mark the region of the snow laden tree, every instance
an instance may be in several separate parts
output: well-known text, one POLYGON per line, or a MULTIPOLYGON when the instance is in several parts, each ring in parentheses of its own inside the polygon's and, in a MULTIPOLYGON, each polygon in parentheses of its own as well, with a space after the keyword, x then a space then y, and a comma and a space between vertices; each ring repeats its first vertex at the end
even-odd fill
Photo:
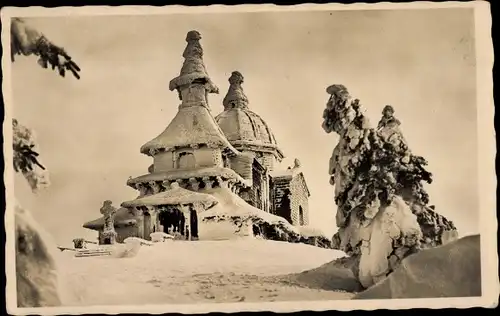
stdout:
MULTIPOLYGON (((58 268, 55 259, 55 245, 51 245, 49 238, 37 222, 32 218, 31 214, 16 201, 14 207, 15 215, 16 287, 18 307, 36 307, 57 306, 61 304, 60 280, 57 272, 58 268)), ((22 174, 28 182, 33 192, 46 188, 50 185, 47 171, 40 161, 36 142, 32 131, 19 123, 14 118, 13 123, 13 170, 22 174)))
MULTIPOLYGON (((52 70, 57 70, 59 75, 64 77, 67 71, 71 72, 77 79, 80 79, 80 68, 65 51, 64 49, 54 44, 50 41, 41 33, 27 24, 22 18, 11 18, 11 59, 13 63, 17 55, 29 56, 33 55, 38 57, 38 64, 44 68, 52 68, 52 70)), ((13 146, 14 158, 13 160, 15 172, 20 172, 27 180, 32 190, 36 192, 38 190, 49 185, 48 178, 48 174, 39 160, 36 143, 33 131, 22 125, 15 119, 13 119, 13 146)))
POLYGON ((64 49, 54 44, 45 37, 44 35, 28 25, 22 18, 12 18, 11 23, 11 59, 14 63, 16 55, 22 55, 27 56, 34 55, 39 57, 38 64, 43 68, 50 68, 53 70, 57 70, 60 76, 64 77, 67 71, 71 72, 77 79, 80 79, 80 69, 79 67, 66 52, 64 49))
POLYGON ((21 173, 28 182, 32 191, 36 193, 41 189, 48 187, 50 184, 48 173, 46 169, 41 162, 39 157, 38 148, 34 134, 32 130, 22 125, 14 118, 12 123, 13 131, 13 167, 15 172, 21 173))
MULTIPOLYGON (((60 278, 58 274, 58 267, 55 260, 55 245, 51 245, 48 237, 26 209, 22 208, 16 200, 14 206, 15 215, 16 287, 18 307, 38 307, 57 306, 61 304, 61 297, 65 292, 61 287, 60 278)), ((45 36, 29 26, 21 19, 14 17, 11 21, 11 58, 14 63, 16 54, 27 56, 34 55, 39 57, 38 64, 44 68, 52 67, 63 78, 68 70, 78 79, 80 68, 72 61, 70 56, 61 48, 50 42, 45 36)), ((13 119, 12 123, 13 133, 13 168, 16 173, 21 173, 28 182, 34 193, 50 184, 46 168, 40 161, 36 140, 33 131, 13 119)))
POLYGON ((402 259, 420 249, 440 245, 456 237, 457 233, 453 223, 433 211, 434 207, 429 205, 429 197, 422 184, 432 182, 432 174, 426 170, 427 162, 424 158, 412 153, 400 129, 401 123, 394 116, 394 109, 390 106, 386 106, 377 128, 373 128, 365 115, 359 100, 351 97, 346 87, 342 85, 333 85, 327 88, 327 92, 330 96, 323 114, 323 129, 328 133, 335 132, 340 136, 338 145, 334 148, 329 167, 330 182, 335 188, 335 202, 337 206, 336 222, 339 229, 333 237, 333 247, 345 252, 355 261, 354 272, 363 286, 368 287, 385 277, 395 269, 402 259))

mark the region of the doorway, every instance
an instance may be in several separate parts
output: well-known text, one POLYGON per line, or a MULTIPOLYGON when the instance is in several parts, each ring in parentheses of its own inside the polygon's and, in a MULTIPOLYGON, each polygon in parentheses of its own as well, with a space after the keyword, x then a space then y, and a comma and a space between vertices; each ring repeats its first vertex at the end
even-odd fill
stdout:
POLYGON ((299 225, 302 226, 304 225, 304 217, 303 210, 302 206, 299 206, 299 225))

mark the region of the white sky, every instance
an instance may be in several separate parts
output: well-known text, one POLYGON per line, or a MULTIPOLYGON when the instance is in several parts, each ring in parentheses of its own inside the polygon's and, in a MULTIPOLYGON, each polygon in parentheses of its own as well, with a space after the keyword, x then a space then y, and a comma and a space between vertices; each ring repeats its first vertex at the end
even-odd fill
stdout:
POLYGON ((437 211, 454 221, 462 233, 478 232, 477 156, 474 34, 473 11, 468 9, 436 9, 425 10, 355 11, 211 14, 136 16, 41 18, 26 20, 54 42, 64 47, 82 68, 82 80, 60 78, 56 73, 39 68, 34 57, 18 57, 12 68, 14 115, 23 124, 35 129, 41 149, 42 160, 51 172, 52 187, 36 196, 32 195, 23 179, 16 183, 16 196, 61 244, 78 236, 89 237, 96 234, 81 227, 84 222, 97 218, 103 200, 111 199, 116 207, 123 201, 136 197, 135 191, 125 185, 127 178, 145 174, 152 159, 139 153, 140 146, 160 133, 175 115, 179 101, 176 93, 168 91, 168 82, 178 74, 182 65, 186 31, 195 29, 201 33, 205 64, 211 77, 221 90, 221 94, 209 96, 214 116, 223 110, 222 101, 229 85, 227 79, 232 71, 239 70, 245 77, 244 89, 250 101, 250 108, 263 117, 273 131, 287 159, 285 167, 299 157, 311 192, 310 205, 311 224, 331 234, 335 229, 333 191, 328 181, 328 161, 338 138, 321 130, 322 113, 328 98, 326 86, 337 83, 344 84, 364 105, 373 124, 377 122, 384 104, 392 104, 412 151, 428 159, 435 181, 429 187, 431 203, 436 204, 437 211))

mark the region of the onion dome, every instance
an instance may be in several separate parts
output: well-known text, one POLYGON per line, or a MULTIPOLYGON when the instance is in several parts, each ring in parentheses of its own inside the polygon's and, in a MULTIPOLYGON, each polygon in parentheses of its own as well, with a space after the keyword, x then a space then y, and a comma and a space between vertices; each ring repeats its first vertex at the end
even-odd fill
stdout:
POLYGON ((234 71, 229 79, 230 87, 223 101, 224 111, 216 117, 216 121, 224 133, 228 141, 238 150, 246 150, 260 152, 268 152, 274 154, 280 161, 284 156, 279 148, 274 135, 265 121, 257 114, 249 109, 248 105, 249 101, 243 90, 242 85, 244 78, 240 72, 234 71))

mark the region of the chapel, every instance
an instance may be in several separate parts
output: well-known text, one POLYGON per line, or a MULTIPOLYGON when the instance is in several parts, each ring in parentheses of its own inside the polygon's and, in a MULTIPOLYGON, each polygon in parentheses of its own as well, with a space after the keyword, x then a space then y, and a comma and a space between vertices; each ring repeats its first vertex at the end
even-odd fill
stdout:
MULTIPOLYGON (((203 61, 203 50, 200 43, 201 35, 196 31, 189 31, 186 37, 187 45, 183 54, 184 62, 179 75, 170 81, 169 89, 177 92, 181 103, 175 116, 165 129, 156 137, 145 143, 140 149, 141 153, 152 158, 153 163, 144 174, 128 180, 127 185, 137 190, 138 195, 134 200, 123 202, 120 209, 114 209, 107 200, 101 211, 103 217, 84 224, 85 228, 99 231, 100 244, 120 242, 129 237, 139 237, 150 241, 153 232, 177 233, 190 240, 198 239, 199 215, 220 203, 209 191, 219 188, 233 193, 241 198, 247 206, 283 219, 294 226, 308 225, 308 199, 310 194, 297 159, 295 165, 284 170, 277 168, 284 157, 272 133, 266 123, 248 107, 248 100, 242 89, 243 76, 235 70, 229 79, 229 90, 223 102, 224 111, 215 118, 212 114, 208 99, 209 94, 219 93, 219 89, 210 79, 203 61)), ((245 224, 249 231, 256 227, 248 217, 245 224)), ((236 225, 236 232, 241 233, 241 223, 236 225)), ((209 238, 217 238, 217 233, 209 238)))

